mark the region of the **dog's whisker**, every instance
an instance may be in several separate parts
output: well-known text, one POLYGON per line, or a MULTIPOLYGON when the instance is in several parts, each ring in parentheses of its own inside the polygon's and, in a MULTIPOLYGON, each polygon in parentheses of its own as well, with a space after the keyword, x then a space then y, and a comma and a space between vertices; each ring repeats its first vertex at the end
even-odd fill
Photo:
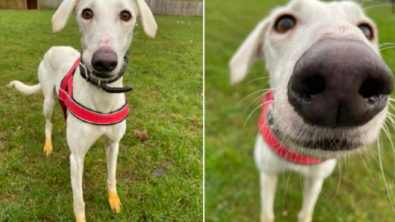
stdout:
MULTIPOLYGON (((387 136, 388 140, 389 140, 393 155, 393 161, 394 159, 393 165, 394 163, 393 172, 395 172, 395 157, 394 146, 391 136, 388 126, 385 122, 382 128, 382 131, 384 135, 384 136, 382 137, 387 136)), ((379 138, 383 141, 384 141, 383 138, 379 138)), ((388 117, 386 117, 390 119, 392 118, 388 117)))
MULTIPOLYGON (((391 172, 395 172, 395 150, 394 143, 393 143, 389 128, 386 123, 385 125, 384 123, 384 127, 383 129, 390 143, 393 156, 393 171, 391 172)), ((395 173, 393 173, 391 181, 391 184, 393 184, 395 179, 395 173)), ((391 117, 388 118, 392 119, 391 117)), ((389 124, 392 125, 393 127, 393 124, 389 124)))
POLYGON ((250 105, 247 106, 244 112, 244 113, 248 111, 251 107, 251 106, 256 105, 258 105, 258 102, 262 100, 262 98, 265 94, 266 92, 263 93, 257 96, 258 97, 254 99, 250 104, 250 105))
POLYGON ((269 76, 262 76, 264 77, 259 77, 250 81, 243 85, 246 86, 247 86, 247 85, 252 83, 253 82, 260 80, 266 80, 270 78, 269 76))
POLYGON ((394 122, 395 115, 390 113, 391 112, 388 112, 386 118, 392 123, 394 123, 395 121, 394 122))
POLYGON ((378 149, 379 160, 379 164, 380 170, 382 174, 382 178, 384 183, 387 195, 392 209, 394 214, 395 214, 395 207, 392 200, 391 195, 386 179, 385 175, 382 161, 381 146, 381 141, 378 141, 378 149))
POLYGON ((381 51, 383 51, 389 49, 394 49, 395 47, 395 46, 387 46, 389 47, 385 47, 378 49, 381 51))
POLYGON ((379 48, 380 50, 387 47, 391 47, 395 46, 395 43, 384 43, 380 45, 379 44, 379 48))
MULTIPOLYGON (((394 104, 391 104, 395 102, 395 100, 391 98, 389 98, 389 100, 388 105, 390 109, 394 111, 395 109, 394 104)), ((392 115, 391 112, 387 112, 391 114, 389 115, 392 115)))
POLYGON ((246 120, 243 125, 243 127, 245 127, 248 121, 255 112, 257 110, 260 108, 261 108, 262 105, 260 104, 255 108, 253 110, 248 116, 246 120))
POLYGON ((376 4, 378 5, 367 6, 369 7, 364 7, 364 10, 367 11, 375 8, 382 7, 392 7, 392 4, 376 4))
POLYGON ((286 210, 285 209, 285 204, 286 200, 285 202, 286 195, 288 188, 288 184, 289 186, 290 179, 292 172, 288 172, 288 177, 286 183, 286 184, 283 195, 283 200, 282 211, 286 210))
POLYGON ((389 112, 387 112, 386 119, 385 118, 386 122, 388 120, 390 121, 390 125, 394 128, 392 129, 395 129, 395 120, 394 119, 395 115, 394 115, 389 112))
POLYGON ((243 98, 238 104, 239 105, 242 103, 247 99, 252 96, 258 93, 262 92, 266 93, 269 89, 263 89, 256 91, 243 98))
POLYGON ((389 42, 385 43, 383 43, 379 44, 379 47, 388 46, 394 46, 395 44, 395 43, 389 42))
POLYGON ((331 206, 332 202, 333 203, 337 196, 340 190, 341 181, 342 175, 342 165, 340 161, 338 164, 339 173, 337 185, 335 194, 332 198, 330 202, 329 200, 329 203, 326 204, 328 207, 331 206))
MULTIPOLYGON (((257 98, 253 100, 250 104, 250 105, 247 106, 244 112, 244 113, 249 110, 252 105, 258 105, 256 104, 258 101, 262 101, 261 100, 266 93, 268 91, 264 91, 261 95, 257 96, 257 98)), ((274 88, 270 88, 271 91, 275 91, 275 90, 274 88)))
MULTIPOLYGON (((366 170, 367 170, 368 174, 372 181, 378 189, 379 185, 373 176, 368 166, 367 166, 365 158, 364 159, 362 155, 361 154, 361 159, 363 163, 366 170)), ((367 158, 369 158, 368 156, 367 158)))

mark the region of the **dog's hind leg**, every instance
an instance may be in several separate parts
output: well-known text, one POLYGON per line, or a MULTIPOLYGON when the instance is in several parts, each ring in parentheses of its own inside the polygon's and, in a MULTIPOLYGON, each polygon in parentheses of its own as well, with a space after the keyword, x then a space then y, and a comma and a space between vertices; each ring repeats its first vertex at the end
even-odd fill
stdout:
MULTIPOLYGON (((55 104, 54 96, 49 96, 45 95, 45 97, 43 107, 43 111, 46 123, 45 124, 45 138, 44 153, 46 156, 50 155, 53 150, 52 142, 51 138, 52 126, 51 119, 53 108, 55 104)), ((51 93, 54 94, 56 93, 51 93)))
POLYGON ((55 97, 56 97, 54 77, 50 75, 54 72, 48 63, 44 60, 40 64, 38 71, 39 75, 40 84, 44 95, 43 112, 45 119, 45 138, 44 153, 46 156, 50 155, 53 149, 51 137, 52 126, 51 119, 52 113, 55 103, 55 97))
POLYGON ((108 195, 108 200, 110 207, 113 212, 118 213, 120 212, 121 203, 116 189, 116 173, 117 157, 119 149, 119 141, 114 142, 109 139, 107 139, 106 146, 107 177, 108 195))
POLYGON ((315 205, 321 190, 324 180, 323 178, 314 178, 306 177, 305 180, 304 188, 303 193, 303 201, 302 210, 299 212, 298 217, 298 222, 311 222, 315 205))

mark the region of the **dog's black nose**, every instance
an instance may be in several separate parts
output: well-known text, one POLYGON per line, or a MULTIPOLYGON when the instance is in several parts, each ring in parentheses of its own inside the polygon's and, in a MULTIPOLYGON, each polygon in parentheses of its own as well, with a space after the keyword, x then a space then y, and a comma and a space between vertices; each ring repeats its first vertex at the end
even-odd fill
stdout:
POLYGON ((346 127, 359 126, 366 123, 370 120, 386 106, 389 94, 393 91, 393 87, 394 81, 392 72, 379 56, 369 46, 362 42, 354 41, 346 41, 322 40, 312 45, 299 59, 296 63, 290 80, 288 84, 288 98, 295 111, 303 118, 306 123, 326 127, 346 127))
POLYGON ((91 63, 94 69, 99 72, 110 72, 114 70, 117 66, 118 62, 117 54, 112 50, 108 48, 103 48, 105 49, 100 49, 93 54, 92 58, 91 63))

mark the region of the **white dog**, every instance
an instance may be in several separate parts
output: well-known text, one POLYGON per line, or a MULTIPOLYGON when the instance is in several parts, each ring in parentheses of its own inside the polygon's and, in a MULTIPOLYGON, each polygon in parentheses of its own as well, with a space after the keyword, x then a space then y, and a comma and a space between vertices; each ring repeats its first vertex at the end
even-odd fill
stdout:
POLYGON ((128 50, 132 40, 133 30, 140 15, 145 33, 150 37, 155 37, 157 25, 151 12, 144 0, 116 0, 112 1, 100 0, 64 0, 52 18, 53 31, 58 32, 65 26, 70 15, 74 12, 82 36, 81 41, 83 50, 82 54, 70 47, 52 47, 45 55, 39 67, 38 74, 40 84, 33 86, 28 86, 18 81, 14 81, 9 84, 24 93, 30 95, 37 92, 41 89, 45 95, 44 106, 44 114, 46 121, 45 132, 46 140, 43 152, 48 155, 52 152, 51 133, 52 126, 50 120, 57 93, 67 118, 67 142, 71 152, 70 158, 71 178, 73 193, 73 205, 76 221, 85 221, 85 205, 83 199, 82 183, 84 156, 95 141, 102 136, 106 137, 107 182, 108 190, 108 199, 111 209, 119 214, 121 205, 116 188, 116 167, 119 142, 125 133, 126 127, 125 119, 128 114, 128 106, 123 92, 130 91, 131 87, 122 87, 122 76, 126 69, 128 58, 128 50))
POLYGON ((288 170, 296 171, 305 177, 304 196, 302 208, 298 216, 300 222, 312 221, 313 210, 324 180, 331 174, 336 164, 336 158, 361 151, 376 140, 386 115, 388 95, 393 91, 393 75, 379 55, 377 31, 375 24, 364 14, 363 10, 357 3, 344 1, 327 3, 314 0, 293 0, 287 6, 275 9, 269 17, 260 22, 231 59, 230 66, 232 83, 237 83, 245 77, 255 59, 263 58, 270 77, 270 87, 262 103, 263 110, 260 121, 259 130, 254 152, 255 160, 260 172, 261 194, 261 222, 274 221, 273 205, 278 173, 288 170))

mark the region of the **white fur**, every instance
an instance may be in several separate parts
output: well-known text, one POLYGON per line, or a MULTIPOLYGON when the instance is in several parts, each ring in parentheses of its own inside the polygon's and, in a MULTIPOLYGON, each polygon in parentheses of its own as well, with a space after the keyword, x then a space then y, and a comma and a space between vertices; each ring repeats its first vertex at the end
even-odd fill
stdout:
MULTIPOLYGON (((132 41, 133 31, 138 15, 140 15, 145 32, 150 37, 155 37, 157 26, 153 16, 144 0, 117 0, 113 1, 99 0, 64 0, 52 19, 54 33, 61 30, 65 26, 70 15, 74 11, 82 35, 81 40, 84 51, 83 59, 88 69, 92 70, 91 60, 93 53, 103 47, 109 47, 117 54, 119 58, 123 58, 132 41), (86 20, 81 17, 81 12, 87 8, 93 9, 94 17, 90 20, 86 20), (132 20, 125 22, 120 20, 119 16, 122 10, 128 10, 132 15, 132 20)), ((76 221, 85 221, 85 204, 83 200, 82 182, 84 157, 91 146, 99 137, 104 136, 106 140, 106 148, 108 199, 112 210, 118 213, 121 205, 116 190, 116 167, 119 142, 126 131, 126 121, 108 126, 99 126, 86 123, 81 121, 69 114, 67 120, 67 142, 71 152, 70 158, 71 178, 73 193, 73 205, 76 221)), ((47 156, 52 152, 51 133, 52 125, 50 120, 61 81, 76 60, 81 55, 78 51, 70 47, 52 47, 45 55, 38 69, 38 75, 40 83, 34 86, 28 86, 18 81, 12 81, 9 86, 14 86, 20 91, 29 95, 36 92, 41 88, 45 96, 44 105, 44 114, 46 121, 45 129, 46 143, 43 150, 47 156)), ((93 110, 106 113, 119 109, 125 103, 124 94, 110 94, 87 82, 79 74, 79 68, 76 69, 73 82, 73 97, 82 105, 93 110)), ((117 68, 110 74, 114 75, 119 72, 123 64, 122 59, 120 59, 117 68)), ((108 86, 117 87, 122 87, 122 78, 108 86)))
POLYGON ((13 87, 17 88, 19 91, 26 95, 32 95, 39 92, 41 88, 42 87, 38 84, 33 86, 30 86, 26 85, 19 81, 13 81, 9 83, 8 87, 12 88, 13 87))
POLYGON ((345 1, 341 2, 322 2, 315 0, 293 0, 286 6, 275 9, 269 16, 257 25, 232 58, 230 62, 231 84, 237 83, 243 80, 249 71, 252 64, 256 59, 263 59, 270 77, 270 84, 274 94, 272 113, 276 126, 286 142, 289 149, 310 156, 331 159, 317 165, 309 166, 295 164, 278 157, 266 144, 259 133, 254 150, 255 161, 260 172, 261 190, 261 222, 274 222, 273 204, 278 174, 286 170, 291 170, 302 174, 306 179, 305 183, 303 204, 298 216, 299 222, 308 222, 312 221, 313 210, 324 180, 331 174, 336 164, 335 158, 340 157, 366 149, 366 145, 370 144, 376 140, 383 123, 387 109, 383 110, 370 121, 364 125, 353 129, 340 128, 336 129, 312 126, 305 123, 294 110, 287 98, 287 86, 295 64, 299 57, 312 45, 321 39, 352 39, 364 42, 379 54, 376 28, 373 22, 364 14, 363 10, 357 3, 345 1), (356 144, 362 144, 360 148, 350 151, 327 151, 310 149, 305 147, 300 147, 287 140, 290 138, 301 141, 311 139, 333 138, 341 136, 356 144), (275 33, 272 28, 276 19, 283 14, 291 14, 299 21, 294 29, 284 34, 275 33), (369 23, 373 28, 375 39, 369 42, 357 26, 361 23, 369 23))

